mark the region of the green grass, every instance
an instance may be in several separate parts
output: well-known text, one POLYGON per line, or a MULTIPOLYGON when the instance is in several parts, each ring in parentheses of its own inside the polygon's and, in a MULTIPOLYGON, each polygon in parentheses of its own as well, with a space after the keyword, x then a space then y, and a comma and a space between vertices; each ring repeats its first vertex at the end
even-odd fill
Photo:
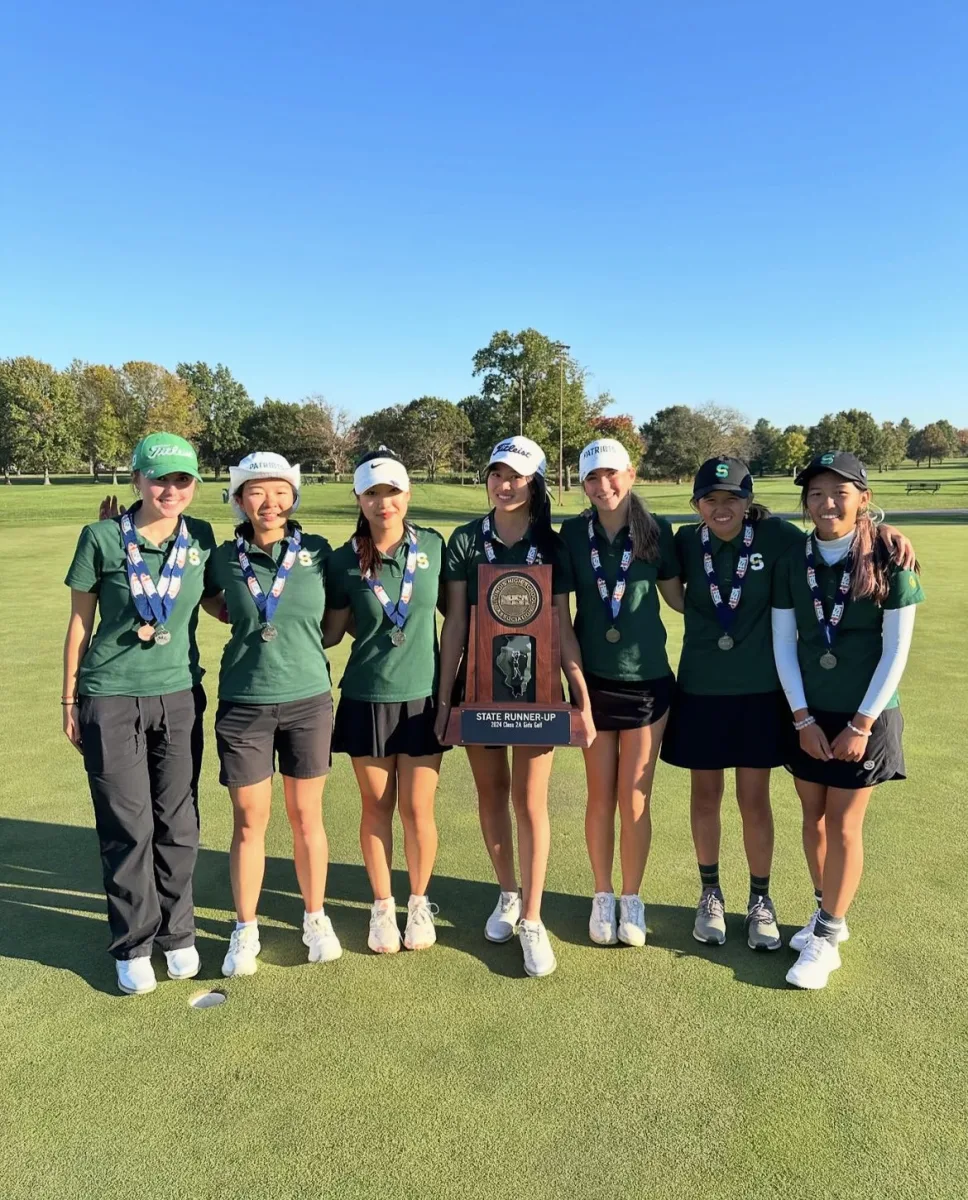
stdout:
MULTIPOLYGON (((790 951, 762 958, 747 951, 740 931, 747 880, 731 788, 724 811, 723 876, 730 916, 730 941, 721 950, 698 946, 689 934, 698 885, 689 832, 686 774, 660 764, 655 789, 653 854, 645 884, 651 941, 644 952, 595 948, 585 938, 590 878, 582 837, 583 771, 578 751, 559 751, 552 786, 553 846, 545 913, 559 955, 559 972, 542 982, 523 978, 517 946, 489 947, 480 934, 495 891, 477 825, 472 785, 463 752, 446 755, 438 808, 442 844, 432 898, 440 905, 440 945, 430 953, 379 959, 365 951, 368 890, 356 839, 359 802, 347 759, 338 757, 325 796, 332 865, 328 908, 346 951, 338 964, 309 967, 298 935, 301 912, 283 807, 277 804, 269 832, 262 967, 254 978, 226 982, 228 1004, 205 1012, 187 1008, 192 986, 164 981, 150 998, 126 999, 115 994, 90 808, 81 762, 59 731, 60 646, 69 598, 61 583, 92 488, 0 488, 0 517, 8 560, 0 632, 4 685, 0 697, 0 1042, 5 1049, 0 1165, 5 1200, 33 1197, 459 1197, 598 1198, 951 1197, 962 1195, 968 1145, 964 1117, 966 971, 959 924, 966 874, 963 767, 968 631, 962 584, 968 527, 925 524, 914 528, 927 593, 904 686, 909 782, 882 787, 872 804, 867 831, 867 872, 851 915, 852 939, 827 992, 797 994, 782 984, 790 951)), ((232 823, 210 736, 202 788, 203 844, 196 887, 204 982, 215 982, 232 916, 226 853, 232 823)), ((773 784, 778 835, 773 890, 786 935, 808 915, 811 892, 799 844, 798 804, 782 770, 773 784)), ((479 489, 420 489, 420 515, 444 531, 479 510, 479 489)), ((330 485, 307 491, 306 523, 338 542, 351 530, 351 505, 330 485)), ((213 686, 224 629, 205 620, 201 646, 213 686)), ((229 524, 210 484, 195 511, 229 524)), ((682 625, 666 614, 674 661, 682 625)))

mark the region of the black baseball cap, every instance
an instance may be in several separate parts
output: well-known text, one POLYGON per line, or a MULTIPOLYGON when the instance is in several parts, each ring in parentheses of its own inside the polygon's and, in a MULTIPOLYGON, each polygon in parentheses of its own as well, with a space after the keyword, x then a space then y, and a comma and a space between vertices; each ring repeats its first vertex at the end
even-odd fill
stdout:
POLYGON ((828 451, 813 458, 810 463, 797 474, 794 481, 796 486, 803 487, 816 475, 826 472, 832 472, 853 483, 862 489, 868 489, 867 469, 861 460, 854 454, 844 451, 828 451))
POLYGON ((727 456, 718 456, 707 460, 700 466, 694 480, 693 491, 693 499, 697 500, 714 491, 726 491, 745 498, 751 497, 753 490, 753 481, 747 465, 743 460, 727 456))

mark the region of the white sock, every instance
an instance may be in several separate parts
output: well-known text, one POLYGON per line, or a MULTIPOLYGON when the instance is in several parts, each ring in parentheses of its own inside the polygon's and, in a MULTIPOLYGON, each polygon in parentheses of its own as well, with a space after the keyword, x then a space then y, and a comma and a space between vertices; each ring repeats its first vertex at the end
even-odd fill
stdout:
POLYGON ((382 899, 378 899, 374 901, 374 907, 380 909, 395 908, 395 901, 393 896, 382 899))
POLYGON ((320 909, 314 912, 304 911, 304 919, 307 920, 318 917, 324 916, 324 907, 321 907, 320 909))
POLYGON ((409 899, 409 903, 411 905, 415 902, 424 902, 427 898, 426 894, 419 895, 411 894, 409 899))
POLYGON ((249 927, 255 927, 258 923, 257 919, 253 919, 252 921, 244 922, 236 920, 235 930, 240 930, 249 927))

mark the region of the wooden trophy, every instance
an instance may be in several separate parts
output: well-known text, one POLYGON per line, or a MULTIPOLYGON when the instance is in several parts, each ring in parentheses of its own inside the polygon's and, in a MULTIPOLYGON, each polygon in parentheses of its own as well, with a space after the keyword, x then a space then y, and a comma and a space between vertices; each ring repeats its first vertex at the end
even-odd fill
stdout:
POLYGON ((578 711, 562 699, 558 612, 552 598, 552 566, 481 565, 478 569, 478 604, 471 607, 466 662, 466 690, 463 702, 451 711, 444 740, 449 744, 520 745, 556 746, 581 744, 581 726, 578 711))

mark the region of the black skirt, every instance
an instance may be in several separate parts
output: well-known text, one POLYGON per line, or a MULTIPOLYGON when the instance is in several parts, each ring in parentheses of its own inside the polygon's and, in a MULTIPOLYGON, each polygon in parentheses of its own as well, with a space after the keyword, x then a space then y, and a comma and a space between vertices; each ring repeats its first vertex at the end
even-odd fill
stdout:
POLYGON ((669 721, 666 728, 661 751, 662 760, 672 765, 695 770, 710 770, 742 767, 764 769, 786 765, 789 754, 788 729, 792 728, 792 716, 781 691, 743 695, 702 695, 687 693, 677 687, 673 695, 669 721))
MULTIPOLYGON (((885 709, 873 724, 864 759, 860 762, 847 762, 839 760, 820 760, 807 755, 800 747, 798 735, 791 726, 785 767, 795 778, 845 790, 859 790, 882 783, 906 779, 902 740, 904 723, 900 708, 885 709)), ((845 728, 853 713, 835 713, 811 708, 810 712, 830 742, 845 728)))
POLYGON ((337 709, 333 734, 333 751, 354 757, 368 757, 381 758, 396 755, 419 757, 436 755, 449 748, 441 745, 433 734, 437 712, 434 697, 428 697, 402 702, 368 702, 342 696, 337 709))
POLYGON ((662 719, 669 710, 675 681, 672 675, 647 681, 619 681, 597 676, 586 672, 585 678, 589 693, 592 714, 596 730, 606 732, 640 728, 652 725, 662 719))

